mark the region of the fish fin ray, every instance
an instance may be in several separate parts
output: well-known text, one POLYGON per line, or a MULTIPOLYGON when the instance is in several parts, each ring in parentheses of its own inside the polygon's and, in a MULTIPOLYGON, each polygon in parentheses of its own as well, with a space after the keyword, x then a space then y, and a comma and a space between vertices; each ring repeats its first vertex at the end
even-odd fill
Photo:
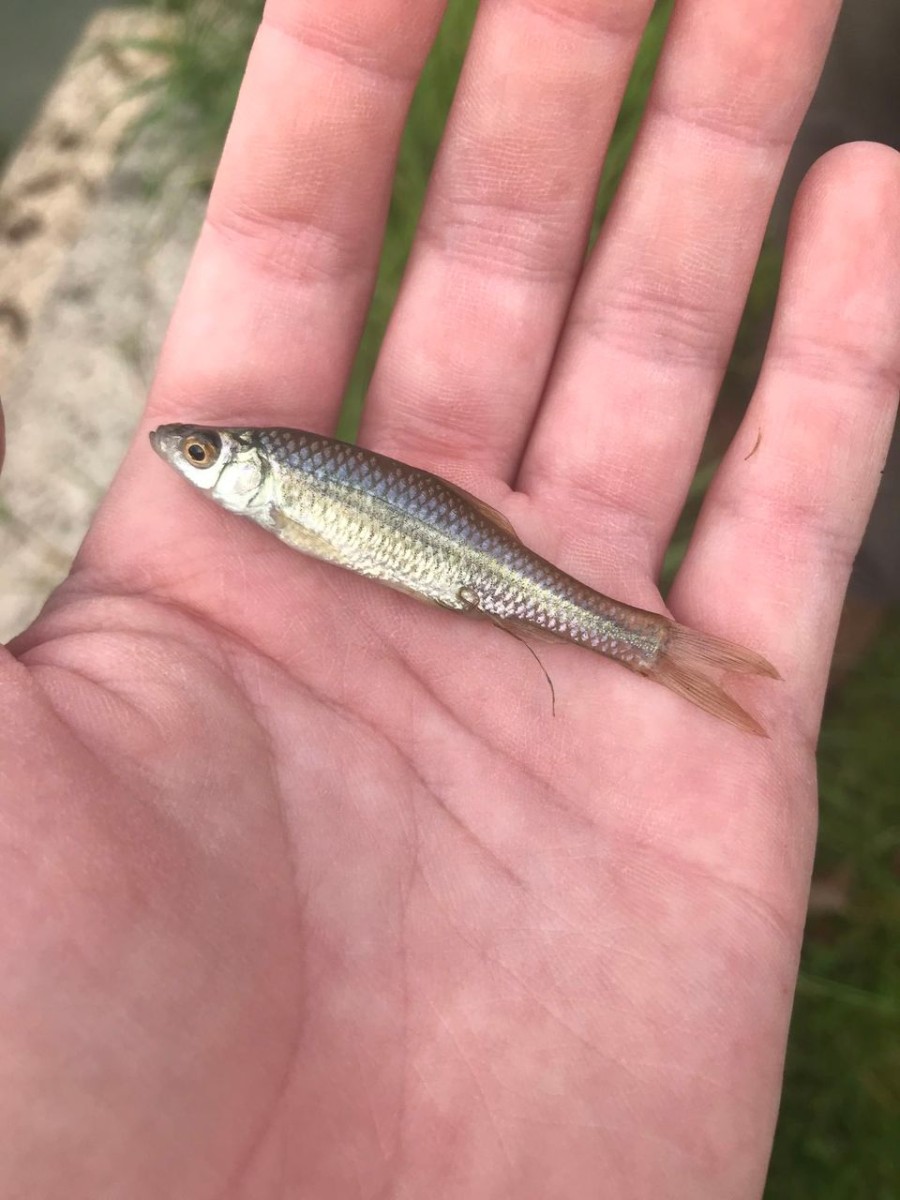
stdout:
POLYGON ((763 737, 768 737, 766 730, 715 682, 676 663, 663 658, 654 669, 647 673, 649 677, 711 715, 747 732, 763 737))
MULTIPOLYGON (((280 539, 294 548, 306 554, 339 566, 352 567, 341 553, 326 539, 305 529, 272 505, 270 512, 271 527, 280 539)), ((379 579, 378 582, 390 589, 408 596, 424 604, 456 611, 453 607, 432 599, 413 589, 393 580, 379 579)))
POLYGON ((496 617, 490 617, 493 625, 513 637, 525 647, 537 663, 549 687, 551 695, 551 710, 552 716, 556 717, 556 694, 553 682, 543 663, 534 648, 530 646, 525 636, 514 627, 512 623, 496 617))
POLYGON ((394 591, 410 597, 422 604, 458 613, 460 610, 439 600, 427 596, 411 587, 388 579, 378 578, 377 582, 381 585, 394 591))
POLYGON ((459 485, 438 477, 443 485, 473 506, 480 515, 499 526, 504 532, 519 541, 521 540, 509 519, 501 512, 459 485))
POLYGON ((670 627, 660 655, 656 662, 643 673, 706 712, 736 727, 759 736, 768 737, 766 730, 721 687, 704 673, 704 668, 781 678, 774 667, 763 657, 734 643, 695 631, 674 623, 670 627))
POLYGON ((280 539, 294 548, 308 555, 339 565, 346 565, 344 558, 336 548, 324 538, 306 529, 301 525, 285 515, 280 509, 273 505, 269 509, 270 526, 280 539))
POLYGON ((667 654, 676 658, 681 665, 695 669, 707 667, 741 674, 760 675, 781 680, 781 675, 773 665, 761 655, 735 643, 715 636, 706 634, 673 622, 669 627, 665 649, 667 654))

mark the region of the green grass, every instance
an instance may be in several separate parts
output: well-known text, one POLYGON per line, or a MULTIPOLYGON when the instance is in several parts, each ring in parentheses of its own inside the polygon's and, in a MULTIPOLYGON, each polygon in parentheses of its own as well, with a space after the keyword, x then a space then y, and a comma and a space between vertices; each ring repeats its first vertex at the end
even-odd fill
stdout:
MULTIPOLYGON (((169 35, 140 44, 159 53, 167 65, 165 72, 149 85, 155 96, 143 123, 166 125, 180 142, 184 158, 191 163, 198 186, 210 186, 256 25, 263 6, 262 0, 156 0, 152 7, 182 16, 169 35)), ((415 93, 401 143, 380 267, 370 312, 344 401, 340 435, 353 437, 387 323, 394 304, 476 12, 475 0, 452 1, 415 93)), ((595 233, 612 197, 633 140, 672 1, 664 0, 653 13, 642 53, 629 86, 599 190, 594 228, 595 233)))
MULTIPOLYGON (((821 823, 817 875, 841 880, 847 896, 841 911, 810 918, 790 1040, 783 1101, 766 1199, 896 1200, 900 1191, 900 955, 900 619, 896 619, 827 711, 820 749, 821 823)), ((169 67, 158 88, 152 117, 178 136, 202 186, 211 180, 262 0, 162 0, 155 6, 183 14, 181 29, 159 44, 169 67)), ((451 0, 449 13, 415 95, 402 145, 377 287, 347 397, 341 431, 353 432, 403 270, 476 8, 474 0, 451 0)), ((597 203, 597 228, 613 194, 637 128, 670 5, 657 6, 628 91, 605 168, 597 203)), ((725 384, 724 397, 745 397, 754 365, 754 349, 773 302, 780 266, 780 249, 770 245, 763 253, 725 384)), ((666 565, 667 578, 677 567, 715 463, 708 458, 702 465, 666 565)))
POLYGON ((787 1200, 814 1196, 837 1200, 896 1200, 900 1192, 900 822, 900 616, 895 616, 866 660, 828 706, 819 751, 821 819, 816 875, 836 882, 847 899, 838 911, 809 917, 788 1055, 784 1098, 767 1193, 768 1200, 787 1200))
POLYGON ((144 115, 138 122, 134 133, 147 126, 160 126, 177 146, 181 158, 189 165, 196 187, 208 189, 211 185, 235 103, 249 50, 262 12, 264 0, 149 0, 147 7, 169 14, 173 18, 168 30, 153 38, 135 39, 127 44, 154 52, 162 63, 162 70, 137 88, 137 92, 150 91, 152 98, 144 115))
POLYGON ((412 101, 401 144, 378 277, 368 318, 344 402, 339 430, 339 436, 352 437, 357 427, 365 396, 401 280, 425 194, 427 184, 458 78, 463 55, 473 25, 475 6, 471 3, 451 4, 412 101))

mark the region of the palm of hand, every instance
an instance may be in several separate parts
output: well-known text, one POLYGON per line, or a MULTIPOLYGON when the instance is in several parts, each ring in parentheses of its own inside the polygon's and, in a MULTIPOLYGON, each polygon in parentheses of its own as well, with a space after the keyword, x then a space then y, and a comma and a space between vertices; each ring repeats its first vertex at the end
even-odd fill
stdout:
MULTIPOLYGON (((226 1196, 565 1196, 601 1194, 750 1197, 760 1188, 771 1133, 812 844, 814 791, 812 751, 831 635, 875 474, 862 449, 887 438, 891 402, 886 331, 893 314, 889 206, 897 203, 896 165, 873 149, 831 166, 831 188, 799 225, 797 262, 826 242, 838 209, 846 248, 820 286, 788 280, 775 361, 715 489, 671 602, 679 618, 753 645, 777 662, 786 684, 746 684, 746 702, 774 734, 764 742, 722 726, 651 684, 569 647, 544 652, 560 701, 555 721, 537 667, 509 639, 307 560, 204 503, 137 442, 66 586, 3 662, 9 794, 25 799, 5 815, 4 972, 16 981, 2 1015, 10 1086, 1 1099, 13 1173, 30 1195, 226 1196), (861 309, 855 345, 833 355, 838 382, 800 433, 792 403, 819 382, 797 370, 810 335, 850 292, 861 309), (763 423, 767 440, 750 478, 742 465, 763 423), (842 422, 848 399, 866 398, 850 436, 842 422)), ((678 434, 665 416, 686 387, 713 396, 717 357, 662 398, 646 438, 628 421, 632 370, 639 391, 659 379, 658 349, 635 352, 642 319, 660 333, 656 309, 599 341, 609 397, 598 417, 570 398, 595 390, 600 371, 578 330, 614 272, 608 248, 580 306, 534 433, 521 387, 542 371, 524 351, 537 334, 504 270, 497 269, 513 346, 452 308, 421 326, 415 289, 434 290, 444 171, 432 203, 431 236, 414 262, 376 381, 367 434, 382 449, 456 477, 508 513, 525 541, 607 592, 648 608, 660 606, 651 578, 691 471, 706 413, 679 411, 678 434), (409 343, 446 366, 457 334, 481 396, 506 372, 511 400, 464 432, 410 369, 409 343), (606 492, 590 494, 577 465, 585 442, 606 492), (412 395, 425 414, 408 435, 393 397, 412 395)), ((261 39, 206 231, 173 328, 148 418, 324 425, 337 399, 359 295, 338 271, 333 295, 352 296, 323 337, 319 305, 300 288, 290 299, 309 308, 284 320, 284 260, 320 248, 280 211, 249 227, 244 214, 272 193, 241 194, 255 106, 286 43, 261 39), (239 409, 215 396, 221 360, 250 371, 239 409), (312 380, 303 412, 292 407, 300 376, 312 380), (184 410, 207 371, 202 411, 184 410)), ((352 143, 333 194, 289 197, 322 213, 359 181, 352 143)), ((735 320, 755 249, 750 235, 729 302, 735 320)), ((558 330, 541 294, 541 341, 548 362, 558 330)), ((287 162, 303 121, 270 132, 287 162)), ((560 148, 572 177, 587 178, 583 147, 560 148)), ((361 195, 357 220, 374 248, 378 223, 361 195)), ((714 334, 725 345, 734 327, 727 312, 714 334)), ((630 241, 621 216, 606 246, 630 241)))
MULTIPOLYGON (((57 814, 19 914, 24 940, 36 906, 49 917, 46 951, 60 960, 51 1071, 60 1071, 76 1037, 85 1060, 69 1084, 79 1092, 102 1063, 104 1117, 93 1133, 116 1162, 122 1104, 156 1131, 140 1162, 120 1162, 154 1194, 195 1194, 243 1174, 304 1179, 307 1186, 387 1187, 400 1160, 414 1192, 434 1186, 436 1163, 454 1171, 454 1149, 433 1143, 448 1119, 499 1180, 509 1180, 505 1135, 521 1120, 553 1123, 561 1089, 591 1119, 564 1122, 550 1143, 577 1181, 601 1153, 615 1157, 627 1126, 665 1143, 645 1171, 645 1185, 695 1156, 694 1171, 733 1169, 735 1153, 760 1169, 743 1144, 749 1116, 716 1113, 716 1096, 742 1070, 776 1072, 799 927, 808 838, 795 853, 785 840, 790 820, 810 821, 814 797, 809 747, 796 764, 790 736, 762 742, 714 723, 656 687, 569 648, 546 652, 560 698, 556 721, 535 664, 496 631, 433 612, 298 556, 215 511, 190 513, 202 526, 200 555, 160 544, 147 596, 98 594, 79 574, 18 650, 39 690, 21 719, 56 749, 46 780, 23 777, 20 791, 36 800, 23 815, 22 848, 57 814), (600 1080, 605 1099, 599 1111, 591 1099, 600 1080)), ((85 1114, 66 1088, 50 1104, 76 1156, 85 1114)), ((537 1164, 518 1156, 523 1185, 537 1164)))

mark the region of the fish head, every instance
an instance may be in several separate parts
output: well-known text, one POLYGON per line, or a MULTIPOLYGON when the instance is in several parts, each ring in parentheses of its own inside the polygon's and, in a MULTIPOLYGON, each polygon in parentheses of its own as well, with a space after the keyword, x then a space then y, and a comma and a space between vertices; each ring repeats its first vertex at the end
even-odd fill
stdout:
POLYGON ((192 484, 211 495, 219 504, 233 512, 250 514, 255 509, 264 508, 269 502, 269 465, 249 431, 181 424, 161 425, 148 436, 154 450, 192 484))

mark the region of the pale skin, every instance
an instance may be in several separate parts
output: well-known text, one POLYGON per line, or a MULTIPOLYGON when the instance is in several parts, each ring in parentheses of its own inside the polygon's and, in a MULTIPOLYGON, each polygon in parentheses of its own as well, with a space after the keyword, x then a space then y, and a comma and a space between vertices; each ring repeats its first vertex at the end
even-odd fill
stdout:
MULTIPOLYGON (((349 1197, 749 1199, 760 1196, 772 1140, 815 835, 814 749, 838 612, 896 415, 900 336, 900 164, 884 146, 845 146, 816 165, 796 205, 772 343, 755 397, 713 486, 668 606, 678 620, 758 649, 785 679, 731 681, 733 693, 770 728, 766 741, 721 724, 655 685, 570 646, 540 650, 558 693, 555 719, 537 666, 510 637, 309 560, 210 504, 153 455, 145 432, 164 420, 332 429, 372 285, 401 122, 442 6, 435 0, 270 0, 201 237, 135 443, 67 582, 0 663, 3 792, 0 950, 0 1152, 5 1195, 170 1200, 349 1197)), ((819 73, 836 7, 828 0, 684 0, 675 18, 641 137, 595 256, 578 275, 597 175, 648 3, 626 0, 488 0, 483 6, 398 306, 378 365, 360 438, 369 446, 448 476, 506 512, 527 544, 606 593, 662 611, 655 578, 699 453, 784 158, 819 73)))

